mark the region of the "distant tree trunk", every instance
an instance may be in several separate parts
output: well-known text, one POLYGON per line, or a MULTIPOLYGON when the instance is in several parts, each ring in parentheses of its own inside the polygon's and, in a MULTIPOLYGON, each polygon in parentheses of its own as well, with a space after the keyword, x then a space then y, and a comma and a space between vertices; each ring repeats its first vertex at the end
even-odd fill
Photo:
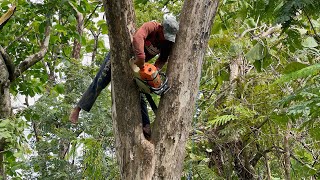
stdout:
POLYGON ((0 54, 0 119, 3 119, 8 117, 11 113, 11 106, 9 90, 10 85, 9 74, 8 70, 2 55, 0 54))
MULTIPOLYGON (((10 94, 9 90, 10 86, 10 82, 14 81, 18 77, 27 70, 42 59, 45 55, 48 49, 49 41, 50 40, 51 24, 49 20, 45 29, 44 38, 40 47, 39 51, 34 54, 30 55, 17 66, 15 67, 13 62, 2 46, 0 46, 0 120, 10 117, 12 112, 11 105, 10 94)), ((0 175, 3 179, 7 179, 6 178, 5 168, 3 162, 4 161, 3 154, 4 149, 6 145, 4 139, 0 139, 0 175)))
MULTIPOLYGON (((75 16, 77 21, 77 31, 80 39, 83 34, 84 26, 84 21, 83 14, 77 10, 77 9, 70 1, 69 3, 73 8, 75 12, 75 16)), ((64 159, 69 150, 70 146, 70 140, 68 139, 60 139, 59 148, 59 157, 62 159, 64 159)), ((80 61, 81 53, 81 46, 82 48, 81 42, 76 37, 74 40, 72 55, 72 59, 73 58, 80 61)), ((71 92, 73 87, 68 86, 68 88, 66 88, 66 93, 70 93, 71 92)), ((67 81, 71 81, 69 80, 70 76, 68 75, 67 75, 67 81)), ((72 102, 67 102, 70 103, 72 102)))
MULTIPOLYGON (((76 15, 75 15, 77 22, 77 31, 80 39, 83 34, 84 24, 84 20, 82 12, 81 14, 70 2, 70 6, 71 4, 73 8, 76 12, 76 15)), ((81 52, 80 54, 81 48, 81 43, 79 39, 75 38, 74 40, 74 44, 72 53, 72 57, 76 59, 80 59, 81 52)))
POLYGON ((289 121, 287 124, 287 131, 285 136, 284 137, 284 164, 285 174, 285 178, 286 180, 290 180, 291 179, 290 174, 290 151, 289 140, 290 134, 291 124, 289 121))
POLYGON ((210 30, 218 5, 219 0, 185 0, 183 9, 181 13, 180 28, 174 48, 170 57, 167 72, 171 89, 161 98, 158 110, 152 131, 152 139, 150 142, 145 139, 142 132, 140 107, 139 104, 139 93, 132 79, 132 75, 128 60, 132 57, 131 39, 135 29, 135 16, 133 8, 132 1, 124 0, 104 0, 104 5, 108 23, 111 52, 112 80, 112 92, 113 106, 112 111, 114 132, 116 139, 117 158, 120 166, 121 179, 180 179, 181 177, 185 155, 185 144, 188 137, 194 110, 194 105, 196 100, 199 84, 200 75, 202 63, 210 34, 210 30))
POLYGON ((268 154, 266 152, 264 155, 266 170, 267 176, 267 180, 271 180, 272 179, 271 176, 271 172, 269 164, 268 154))
MULTIPOLYGON (((11 105, 9 89, 10 85, 9 74, 4 58, 0 52, 0 120, 8 118, 11 114, 11 105)), ((6 179, 6 175, 5 170, 3 153, 5 145, 5 141, 4 139, 0 139, 0 178, 6 179)))

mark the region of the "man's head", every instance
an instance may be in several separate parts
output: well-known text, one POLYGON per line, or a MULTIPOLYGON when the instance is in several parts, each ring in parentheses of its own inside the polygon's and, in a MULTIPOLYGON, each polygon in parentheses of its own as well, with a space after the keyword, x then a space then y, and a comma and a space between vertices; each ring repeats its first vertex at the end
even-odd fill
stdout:
POLYGON ((176 18, 172 15, 166 15, 165 14, 164 19, 162 24, 164 28, 164 36, 166 40, 173 42, 175 42, 176 35, 179 29, 179 25, 177 21, 176 22, 176 18))

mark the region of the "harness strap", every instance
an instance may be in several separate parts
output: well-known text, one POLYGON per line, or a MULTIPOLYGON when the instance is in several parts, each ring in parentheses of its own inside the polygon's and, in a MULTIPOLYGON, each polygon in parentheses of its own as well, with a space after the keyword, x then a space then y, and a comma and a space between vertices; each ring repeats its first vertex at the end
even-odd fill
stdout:
POLYGON ((150 105, 154 113, 156 114, 157 110, 157 107, 154 101, 155 100, 153 100, 151 95, 147 93, 144 93, 146 97, 146 98, 150 105))

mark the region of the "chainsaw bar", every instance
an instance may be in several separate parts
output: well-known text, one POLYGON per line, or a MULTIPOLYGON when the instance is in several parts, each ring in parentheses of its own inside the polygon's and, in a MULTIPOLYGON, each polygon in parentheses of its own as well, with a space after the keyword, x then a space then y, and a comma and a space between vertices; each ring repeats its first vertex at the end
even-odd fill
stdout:
POLYGON ((141 78, 135 77, 136 82, 140 88, 140 92, 141 91, 145 93, 153 93, 161 96, 167 92, 170 88, 168 85, 168 80, 167 76, 163 73, 160 72, 161 79, 164 79, 163 82, 160 87, 156 88, 150 86, 146 81, 139 79, 141 78), (143 85, 141 84, 142 82, 144 87, 141 87, 143 85), (147 90, 145 87, 148 87, 147 90))

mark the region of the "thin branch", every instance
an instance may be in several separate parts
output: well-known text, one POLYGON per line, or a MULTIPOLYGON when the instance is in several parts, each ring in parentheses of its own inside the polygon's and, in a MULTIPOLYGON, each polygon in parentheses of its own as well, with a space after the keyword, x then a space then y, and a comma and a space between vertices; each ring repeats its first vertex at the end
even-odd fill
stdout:
POLYGON ((273 33, 280 29, 282 26, 281 24, 274 26, 270 28, 266 31, 261 34, 261 37, 265 37, 272 34, 273 33))
POLYGON ((261 158, 265 156, 265 154, 266 154, 272 151, 275 147, 274 146, 270 147, 270 148, 263 151, 264 152, 258 152, 250 161, 250 163, 254 168, 258 162, 261 158))
POLYGON ((93 14, 94 14, 98 7, 102 7, 101 6, 99 3, 91 13, 87 19, 85 20, 84 24, 85 28, 87 24, 91 18, 93 14))
POLYGON ((15 42, 19 40, 23 37, 29 32, 30 32, 30 31, 33 27, 34 26, 30 26, 28 29, 28 31, 27 29, 24 33, 17 37, 12 41, 8 44, 9 45, 4 48, 5 50, 9 47, 15 42))
POLYGON ((97 55, 98 43, 99 37, 101 33, 101 28, 99 28, 97 33, 95 33, 91 28, 90 30, 94 38, 94 45, 92 54, 92 58, 91 62, 93 65, 93 63, 95 59, 96 53, 97 55))
MULTIPOLYGON (((290 153, 290 157, 298 162, 303 165, 307 165, 308 164, 303 162, 298 158, 291 152, 290 153)), ((281 152, 279 153, 285 154, 286 153, 284 149, 285 148, 280 147, 276 147, 275 145, 276 151, 277 152, 281 152)))
POLYGON ((244 37, 246 33, 251 32, 249 31, 253 31, 260 28, 261 27, 257 27, 249 29, 248 29, 243 32, 240 36, 240 38, 244 37))
POLYGON ((247 139, 243 142, 247 142, 249 139, 249 137, 250 135, 258 130, 269 121, 269 117, 266 117, 262 123, 254 127, 251 127, 251 131, 243 137, 247 137, 247 139))
POLYGON ((13 80, 18 77, 25 71, 35 64, 43 58, 47 52, 49 44, 50 37, 51 27, 50 23, 48 23, 45 29, 45 37, 43 41, 40 49, 39 52, 35 53, 36 54, 31 55, 28 57, 17 66, 19 67, 15 69, 13 80))
POLYGON ((287 124, 287 128, 286 132, 287 131, 285 135, 283 140, 284 148, 284 162, 285 178, 286 180, 290 180, 291 179, 290 170, 290 158, 292 154, 290 151, 290 147, 289 142, 290 136, 291 124, 289 121, 287 124))
POLYGON ((311 28, 313 31, 315 35, 317 40, 320 41, 320 37, 318 35, 316 30, 313 25, 313 23, 312 23, 310 18, 307 13, 303 10, 304 14, 305 13, 308 20, 310 24, 311 28))

